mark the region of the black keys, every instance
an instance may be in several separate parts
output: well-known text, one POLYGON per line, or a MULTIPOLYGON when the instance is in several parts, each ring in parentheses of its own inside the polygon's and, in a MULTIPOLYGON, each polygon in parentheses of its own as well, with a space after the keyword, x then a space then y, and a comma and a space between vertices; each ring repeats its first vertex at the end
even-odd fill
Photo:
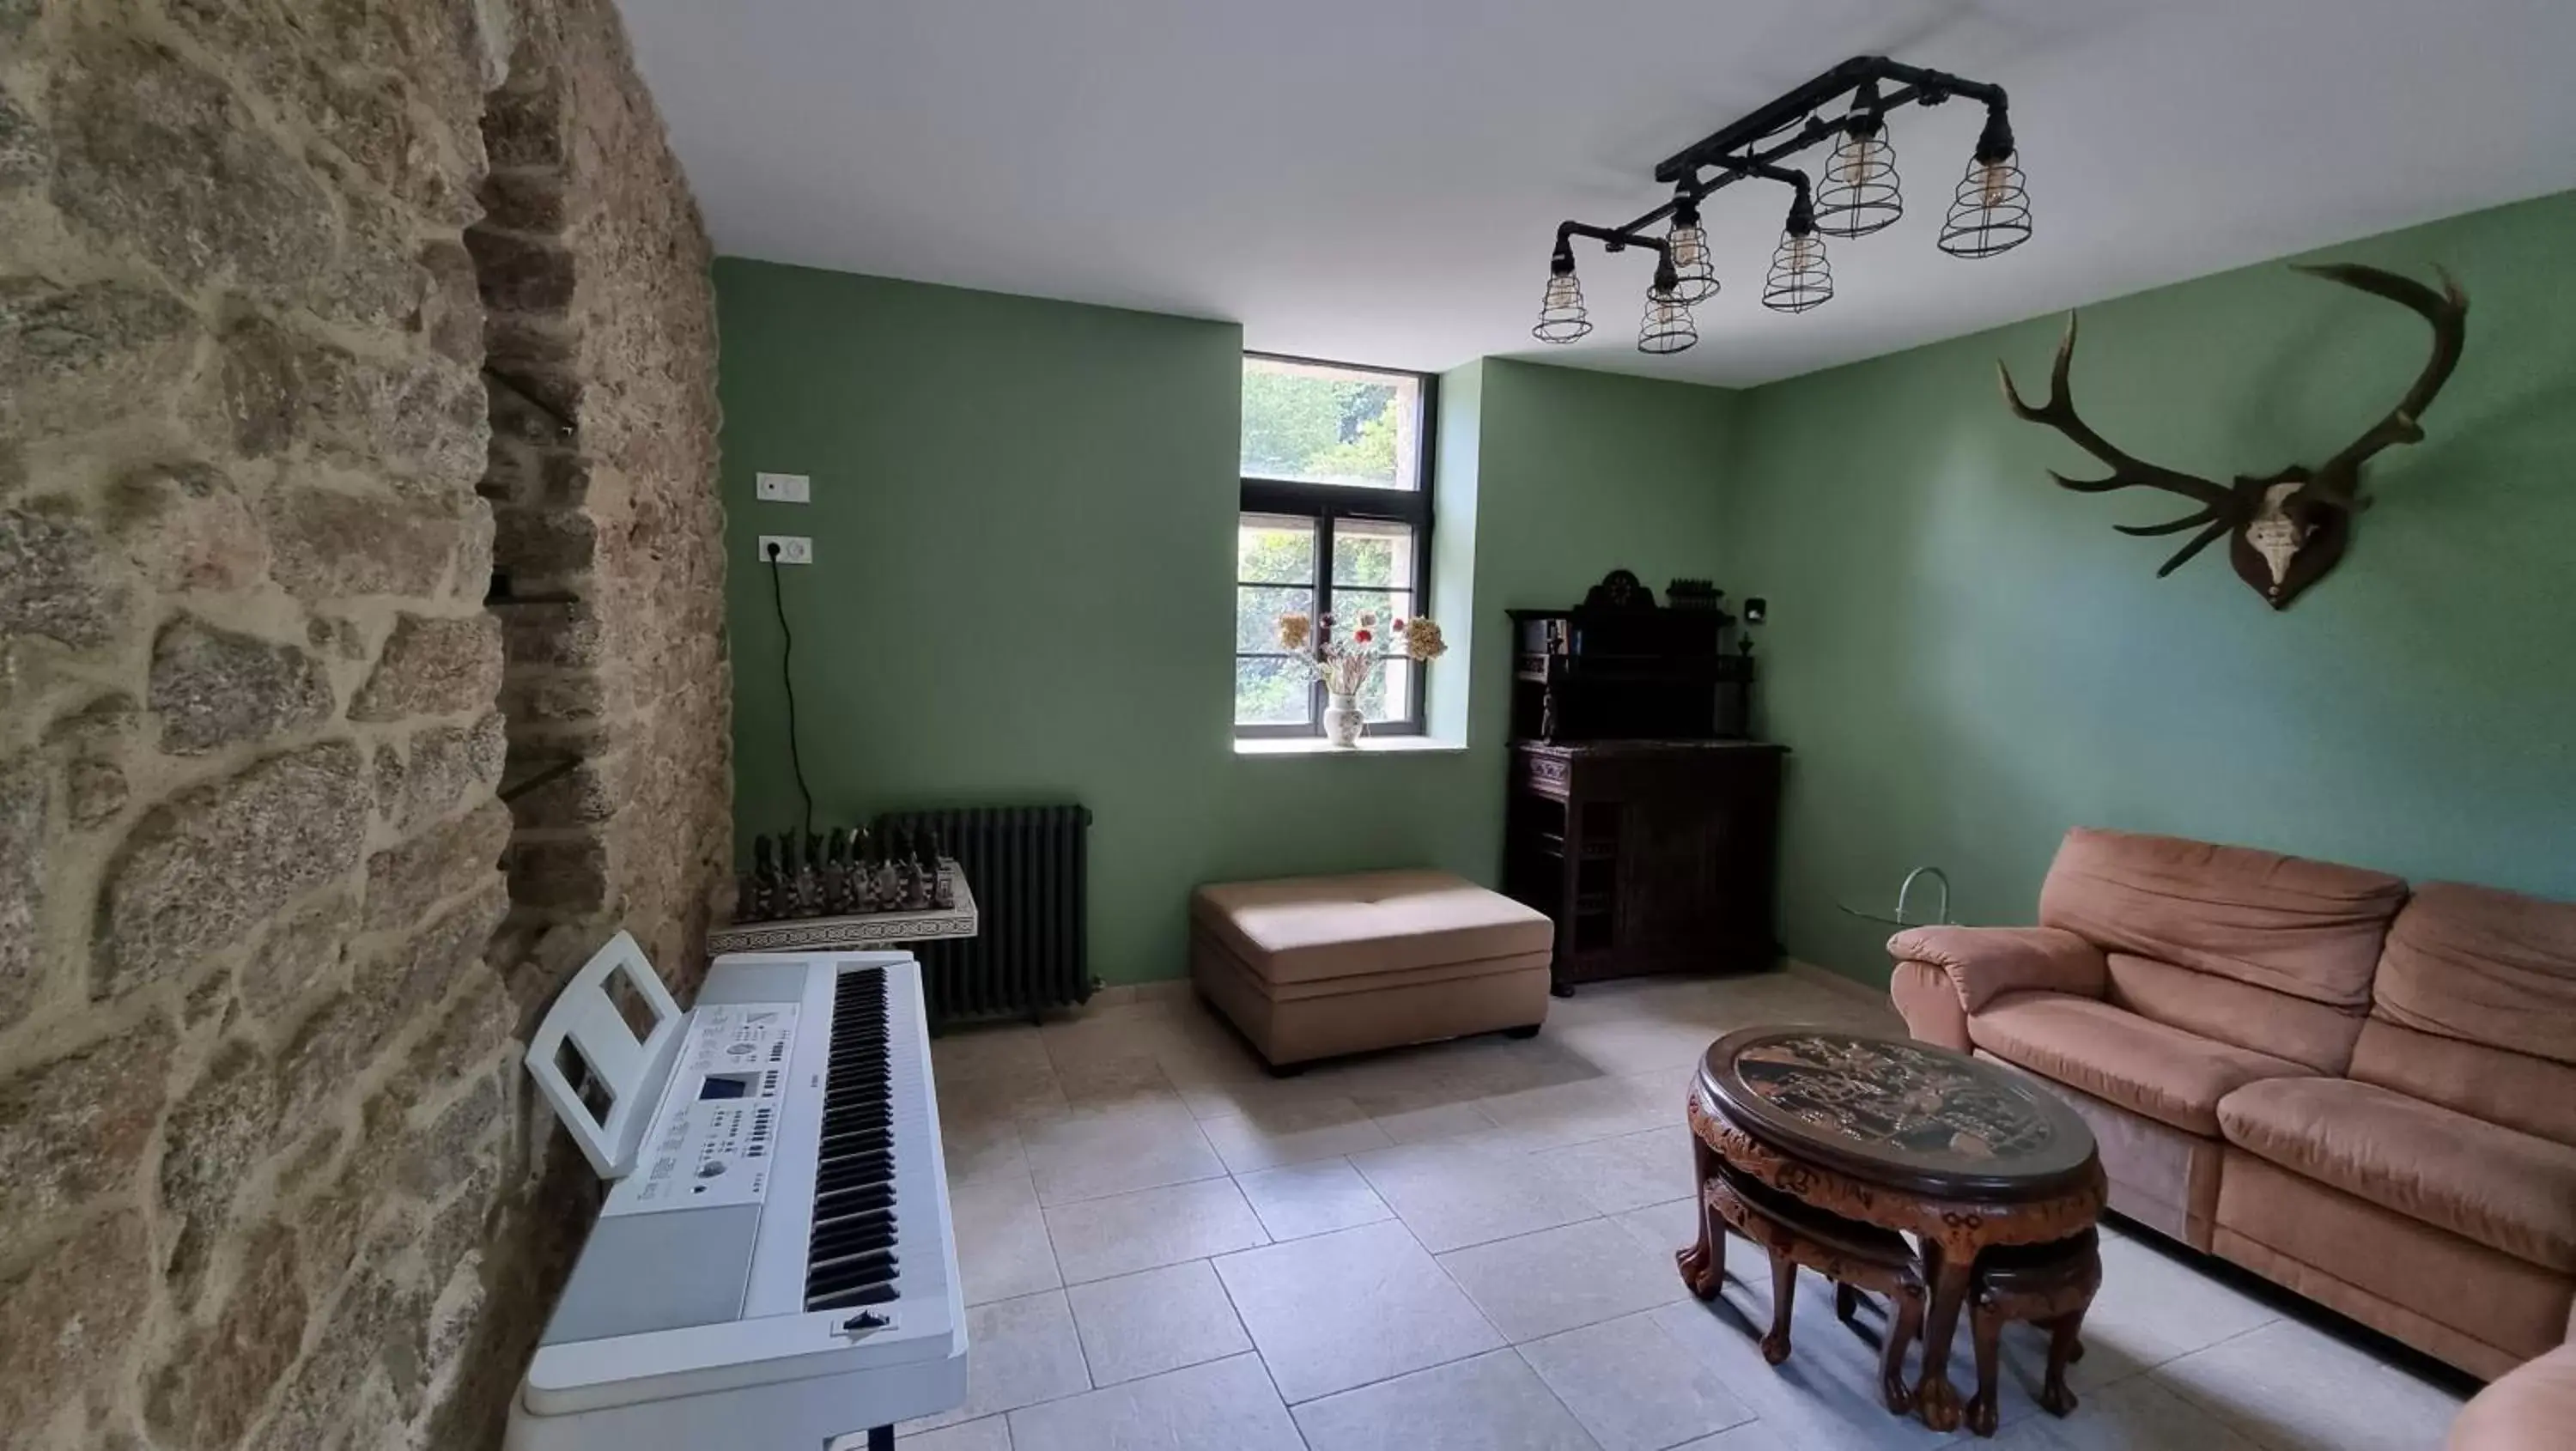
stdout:
POLYGON ((890 1040, 892 1030, 883 975, 873 969, 845 973, 837 986, 827 1062, 804 1305, 809 1311, 887 1302, 898 1297, 897 1212, 894 1182, 890 1040))

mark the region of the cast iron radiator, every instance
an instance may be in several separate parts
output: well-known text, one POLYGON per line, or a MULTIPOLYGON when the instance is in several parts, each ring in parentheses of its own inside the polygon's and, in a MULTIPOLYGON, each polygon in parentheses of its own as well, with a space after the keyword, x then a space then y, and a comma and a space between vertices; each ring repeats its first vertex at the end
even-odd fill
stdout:
POLYGON ((944 851, 959 862, 980 914, 979 933, 973 939, 927 940, 909 945, 923 965, 929 1018, 940 1022, 1038 1011, 1085 1002, 1094 989, 1087 956, 1087 830, 1092 814, 1082 805, 983 807, 884 813, 875 822, 876 839, 883 843, 891 830, 913 835, 935 830, 944 851))

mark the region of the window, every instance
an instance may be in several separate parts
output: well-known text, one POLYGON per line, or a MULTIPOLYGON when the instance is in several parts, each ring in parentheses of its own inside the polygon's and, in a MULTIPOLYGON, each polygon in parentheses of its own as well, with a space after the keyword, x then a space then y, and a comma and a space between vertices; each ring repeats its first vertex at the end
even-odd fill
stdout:
MULTIPOLYGON (((1333 618, 1332 634, 1345 638, 1362 610, 1388 620, 1427 608, 1432 502, 1430 486, 1434 380, 1424 375, 1247 353, 1244 362, 1234 712, 1236 734, 1247 738, 1322 734, 1323 688, 1279 642, 1276 620, 1289 612, 1333 618)), ((1375 734, 1413 734, 1422 731, 1425 670, 1391 649, 1359 698, 1375 734)))

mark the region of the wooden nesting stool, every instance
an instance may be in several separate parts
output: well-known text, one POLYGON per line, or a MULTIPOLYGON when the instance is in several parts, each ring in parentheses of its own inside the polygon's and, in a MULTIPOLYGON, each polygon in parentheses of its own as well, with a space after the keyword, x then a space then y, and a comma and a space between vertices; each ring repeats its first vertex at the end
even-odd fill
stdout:
MULTIPOLYGON (((1892 1413, 1905 1414, 1915 1400, 1904 1374, 1905 1357, 1920 1332, 1926 1304, 1926 1284, 1913 1249, 1895 1233, 1804 1205, 1716 1164, 1702 1179, 1703 1212, 1768 1253, 1772 1275, 1773 1323, 1759 1344, 1766 1361, 1777 1366, 1790 1355, 1797 1266, 1808 1266, 1836 1284, 1836 1317, 1848 1324, 1855 1318, 1859 1290, 1873 1291, 1889 1298, 1892 1310, 1881 1353, 1881 1398, 1892 1413)), ((1703 1301, 1717 1295, 1724 1279, 1724 1234, 1705 1236, 1706 1254, 1696 1244, 1676 1254, 1687 1286, 1703 1301)))
POLYGON ((2042 1389, 2037 1399, 2041 1407, 2060 1418, 2072 1412, 2078 1400, 2065 1383, 2066 1365, 2081 1357, 2080 1327, 2102 1278, 2097 1233, 2089 1229, 2079 1235, 2052 1243, 1996 1246, 1979 1255, 1974 1265, 1969 1308, 1977 1371, 1977 1389, 1966 1409, 1966 1424, 1979 1436, 1993 1435, 1997 1425, 1998 1340, 2004 1323, 2030 1322, 2049 1332, 2051 1339, 2042 1389))

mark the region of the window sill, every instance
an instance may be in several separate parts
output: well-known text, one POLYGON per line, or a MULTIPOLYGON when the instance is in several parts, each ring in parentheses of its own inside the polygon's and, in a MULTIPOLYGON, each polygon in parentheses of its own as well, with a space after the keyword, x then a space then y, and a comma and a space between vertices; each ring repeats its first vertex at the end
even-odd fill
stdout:
POLYGON ((1364 736, 1356 747, 1346 748, 1335 747, 1320 737, 1301 737, 1240 739, 1234 740, 1234 752, 1239 756, 1339 756, 1457 754, 1467 751, 1465 742, 1424 735, 1392 735, 1380 737, 1364 736))

